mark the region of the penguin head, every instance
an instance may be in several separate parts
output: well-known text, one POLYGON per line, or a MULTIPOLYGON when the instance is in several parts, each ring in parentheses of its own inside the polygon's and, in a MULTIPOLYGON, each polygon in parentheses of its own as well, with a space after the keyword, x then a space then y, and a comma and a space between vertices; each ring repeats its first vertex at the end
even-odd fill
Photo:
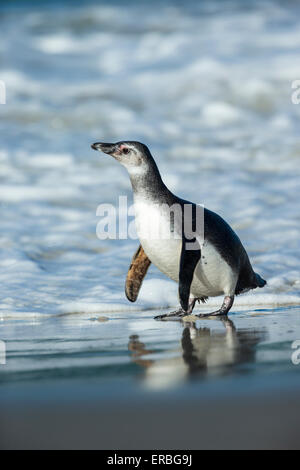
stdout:
POLYGON ((101 151, 113 157, 118 161, 124 166, 125 166, 130 173, 137 171, 140 172, 146 171, 149 164, 153 159, 149 150, 147 146, 139 142, 131 141, 122 141, 115 143, 108 143, 98 142, 91 145, 91 147, 95 150, 101 151))

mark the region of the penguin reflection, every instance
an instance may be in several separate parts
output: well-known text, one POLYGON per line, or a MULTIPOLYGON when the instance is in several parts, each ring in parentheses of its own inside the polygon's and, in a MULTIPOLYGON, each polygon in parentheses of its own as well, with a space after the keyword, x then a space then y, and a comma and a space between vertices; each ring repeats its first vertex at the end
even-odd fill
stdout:
MULTIPOLYGON (((151 355, 154 351, 148 350, 144 343, 140 342, 138 336, 134 335, 130 337, 128 348, 132 353, 132 361, 145 368, 145 384, 151 387, 158 388, 168 387, 193 378, 218 375, 227 375, 245 370, 248 366, 256 361, 256 348, 259 343, 265 340, 266 335, 264 330, 244 329, 237 330, 233 322, 226 317, 219 318, 225 327, 225 331, 216 331, 209 328, 197 328, 194 323, 186 324, 183 330, 180 350, 181 354, 166 359, 156 360, 151 359, 151 355)), ((171 356, 172 350, 167 354, 171 356)))

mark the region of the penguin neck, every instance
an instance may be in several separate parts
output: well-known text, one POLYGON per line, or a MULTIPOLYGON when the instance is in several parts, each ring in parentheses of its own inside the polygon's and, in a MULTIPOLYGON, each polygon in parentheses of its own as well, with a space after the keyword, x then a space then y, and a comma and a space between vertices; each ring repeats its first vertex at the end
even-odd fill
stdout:
POLYGON ((163 181, 160 174, 156 164, 153 159, 152 161, 148 163, 146 168, 133 168, 129 173, 132 187, 135 198, 141 198, 145 199, 149 201, 158 202, 167 202, 172 194, 166 186, 163 181))

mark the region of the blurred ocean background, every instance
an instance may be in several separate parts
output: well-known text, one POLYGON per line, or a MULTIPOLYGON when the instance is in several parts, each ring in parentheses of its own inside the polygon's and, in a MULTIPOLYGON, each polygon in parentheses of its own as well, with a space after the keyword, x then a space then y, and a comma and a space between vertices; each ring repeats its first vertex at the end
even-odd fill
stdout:
MULTIPOLYGON (((127 384, 145 368, 150 386, 159 389, 187 381, 189 370, 182 335, 192 340, 199 371, 206 360, 207 376, 211 375, 261 375, 262 389, 267 383, 265 374, 279 374, 275 384, 284 382, 281 373, 294 380, 300 369, 291 363, 291 343, 300 338, 299 322, 300 288, 300 211, 299 192, 300 174, 299 105, 291 104, 292 82, 299 79, 300 5, 298 1, 174 1, 27 1, 0 2, 0 79, 6 83, 7 103, 0 106, 0 315, 0 339, 7 341, 7 365, 0 367, 0 382, 8 387, 7 400, 13 389, 24 397, 24 389, 16 388, 18 384, 60 379, 95 380, 127 380, 127 384), (198 325, 200 333, 192 327, 185 331, 179 323, 157 323, 152 318, 160 309, 177 306, 177 286, 151 267, 136 304, 129 304, 124 293, 124 281, 131 258, 138 244, 136 240, 99 240, 96 236, 97 206, 102 203, 118 204, 120 194, 132 199, 129 179, 125 170, 113 160, 89 149, 94 141, 139 140, 149 145, 169 189, 181 197, 200 203, 222 215, 235 229, 244 243, 254 267, 268 282, 266 289, 238 297, 231 313, 234 325, 207 320, 198 325), (203 328, 211 336, 209 349, 198 347, 203 328), (236 344, 236 333, 240 328, 243 334, 236 344), (208 361, 208 351, 218 354, 208 361), (160 365, 152 372, 153 363, 160 365)), ((218 297, 201 308, 204 312, 221 303, 218 297)), ((112 388, 108 384, 105 394, 110 395, 112 388)))

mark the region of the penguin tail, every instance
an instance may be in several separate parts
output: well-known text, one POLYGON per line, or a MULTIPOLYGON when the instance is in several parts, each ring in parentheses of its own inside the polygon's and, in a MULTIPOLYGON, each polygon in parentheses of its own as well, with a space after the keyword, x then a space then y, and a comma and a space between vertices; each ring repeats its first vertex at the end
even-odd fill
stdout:
POLYGON ((254 272, 256 284, 256 287, 263 288, 267 283, 268 282, 264 280, 259 274, 255 273, 254 272))
POLYGON ((240 277, 237 284, 235 293, 237 295, 248 292, 249 290, 258 288, 263 288, 267 283, 261 276, 253 271, 252 270, 251 276, 249 281, 249 277, 244 278, 243 276, 240 277))

